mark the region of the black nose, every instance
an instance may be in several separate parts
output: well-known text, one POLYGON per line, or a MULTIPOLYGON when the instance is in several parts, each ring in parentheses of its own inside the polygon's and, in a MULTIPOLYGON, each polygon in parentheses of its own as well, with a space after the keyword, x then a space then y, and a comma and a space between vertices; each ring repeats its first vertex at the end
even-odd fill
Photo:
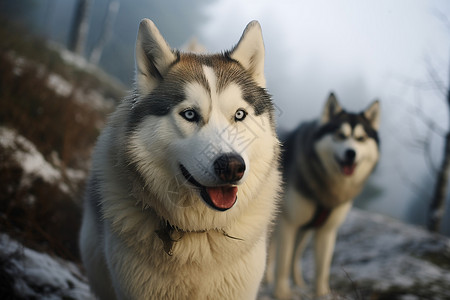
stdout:
POLYGON ((347 149, 345 153, 345 161, 349 162, 353 162, 355 160, 356 154, 355 150, 351 149, 347 149))
POLYGON ((245 163, 242 157, 236 154, 224 154, 217 158, 214 162, 214 170, 216 175, 224 182, 231 183, 240 180, 243 176, 246 168, 245 163))

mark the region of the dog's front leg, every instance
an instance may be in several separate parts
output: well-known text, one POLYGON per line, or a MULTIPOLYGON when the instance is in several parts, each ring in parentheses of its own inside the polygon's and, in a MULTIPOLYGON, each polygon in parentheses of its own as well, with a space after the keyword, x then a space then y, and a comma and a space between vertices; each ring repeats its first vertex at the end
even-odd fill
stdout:
POLYGON ((278 250, 276 254, 275 286, 275 297, 279 299, 291 299, 290 278, 290 272, 292 268, 292 259, 294 244, 297 229, 297 227, 288 221, 282 216, 280 219, 279 227, 277 244, 278 250))
POLYGON ((302 288, 306 288, 306 285, 303 279, 302 268, 302 255, 310 239, 312 232, 311 230, 299 230, 297 237, 294 259, 292 264, 293 270, 293 275, 294 281, 296 285, 302 288))
MULTIPOLYGON (((161 294, 154 294, 159 289, 151 279, 150 267, 142 257, 135 249, 128 246, 126 242, 114 233, 110 231, 106 231, 105 242, 105 255, 107 259, 108 269, 110 270, 112 285, 116 295, 116 300, 147 299, 161 299, 161 294)), ((149 251, 154 247, 148 247, 149 251)), ((143 253, 142 248, 140 253, 143 253)), ((100 299, 103 300, 110 300, 108 299, 100 299)))
POLYGON ((331 263, 338 229, 345 219, 352 205, 351 200, 333 209, 328 219, 324 225, 316 231, 315 242, 316 282, 316 294, 320 296, 330 293, 329 282, 329 276, 331 263))
POLYGON ((270 238, 267 256, 267 261, 266 268, 264 276, 263 281, 266 284, 272 284, 274 281, 275 263, 277 247, 277 239, 276 237, 277 231, 275 231, 270 238))
MULTIPOLYGON (((105 226, 105 255, 108 267, 110 273, 112 286, 109 287, 114 290, 115 294, 115 299, 120 300, 129 299, 129 297, 125 294, 123 285, 124 281, 122 274, 119 270, 123 270, 127 268, 122 266, 122 263, 125 261, 124 258, 127 259, 130 257, 124 249, 126 247, 120 240, 115 233, 110 230, 109 226, 105 226)), ((132 280, 131 276, 129 276, 128 280, 132 280)), ((102 298, 101 300, 107 300, 102 298)))
POLYGON ((327 294, 330 292, 329 283, 329 279, 330 267, 336 239, 337 229, 335 228, 322 228, 317 230, 315 240, 315 248, 316 282, 316 293, 319 297, 327 294))

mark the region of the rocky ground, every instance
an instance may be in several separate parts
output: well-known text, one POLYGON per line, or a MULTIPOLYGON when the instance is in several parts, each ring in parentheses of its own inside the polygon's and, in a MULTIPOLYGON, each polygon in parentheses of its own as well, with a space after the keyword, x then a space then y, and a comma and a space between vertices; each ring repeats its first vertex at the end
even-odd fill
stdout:
MULTIPOLYGON (((332 266, 330 284, 334 294, 328 298, 335 299, 450 299, 450 239, 440 235, 432 234, 420 228, 405 224, 385 216, 370 213, 353 208, 340 230, 337 242, 332 266)), ((310 248, 306 253, 303 261, 305 280, 312 284, 314 273, 313 254, 310 248)), ((300 299, 300 295, 305 299, 314 299, 310 290, 295 289, 296 299, 300 299)), ((261 287, 260 299, 266 300, 271 299, 271 286, 261 287)))

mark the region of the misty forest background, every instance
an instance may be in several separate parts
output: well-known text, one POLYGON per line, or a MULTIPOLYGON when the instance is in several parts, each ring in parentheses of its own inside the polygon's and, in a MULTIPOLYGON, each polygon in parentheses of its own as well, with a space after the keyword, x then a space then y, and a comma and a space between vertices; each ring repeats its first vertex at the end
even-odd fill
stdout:
MULTIPOLYGON (((143 18, 151 18, 172 47, 185 49, 192 40, 197 40, 209 50, 229 49, 238 39, 247 22, 259 16, 235 11, 220 0, 173 1, 65 0, 28 0, 14 1, 2 0, 0 7, 0 231, 10 235, 32 248, 52 253, 71 260, 78 260, 77 235, 80 220, 83 183, 89 168, 91 150, 108 114, 132 86, 134 74, 134 47, 139 21, 143 18), (52 175, 39 175, 21 165, 20 153, 41 155, 52 175)), ((355 205, 368 211, 380 213, 450 236, 449 172, 450 162, 449 107, 450 7, 442 1, 434 1, 435 6, 423 13, 441 33, 440 46, 421 49, 422 56, 411 61, 421 70, 413 74, 392 64, 392 72, 364 75, 364 66, 354 72, 326 63, 326 56, 309 58, 304 48, 307 43, 323 45, 323 36, 311 34, 309 41, 304 39, 301 32, 293 30, 292 36, 277 31, 275 10, 272 15, 259 8, 266 46, 266 73, 269 89, 277 106, 278 122, 282 128, 292 129, 301 121, 318 117, 329 90, 335 90, 343 106, 351 110, 361 110, 375 98, 381 99, 382 117, 380 133, 381 145, 381 161, 355 205), (286 37, 287 45, 296 45, 282 49, 280 39, 286 37), (307 63, 298 63, 296 56, 304 57, 307 63), (383 77, 375 82, 368 77, 383 77), (322 73, 328 65, 327 76, 322 73)), ((393 7, 388 12, 391 18, 403 22, 401 11, 393 7)), ((332 44, 325 47, 331 58, 338 45, 332 44)), ((344 49, 365 41, 352 40, 344 49)), ((384 45, 388 52, 398 45, 384 45)), ((360 31, 370 36, 361 25, 360 31)), ((291 22, 301 23, 302 17, 291 22)), ((341 20, 337 13, 335 23, 341 20)), ((352 58, 342 57, 344 62, 352 58)))

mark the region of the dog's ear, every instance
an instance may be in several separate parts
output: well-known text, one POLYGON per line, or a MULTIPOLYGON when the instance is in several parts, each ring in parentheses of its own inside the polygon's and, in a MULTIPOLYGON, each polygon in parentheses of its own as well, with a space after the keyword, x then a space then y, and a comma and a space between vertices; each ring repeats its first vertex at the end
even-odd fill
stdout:
POLYGON ((321 120, 321 124, 324 124, 330 121, 331 118, 343 110, 339 103, 334 93, 332 92, 331 92, 325 105, 322 115, 321 120))
POLYGON ((374 100, 369 106, 363 113, 366 119, 367 118, 368 119, 374 129, 377 130, 379 129, 380 115, 380 107, 379 100, 374 100))
POLYGON ((136 83, 140 94, 145 95, 152 91, 156 87, 167 71, 171 63, 175 61, 177 57, 172 51, 170 47, 164 39, 155 25, 150 19, 144 19, 140 22, 136 45, 136 83))
POLYGON ((263 39, 260 24, 256 21, 251 21, 246 27, 237 45, 233 49, 230 54, 231 58, 237 61, 248 71, 259 86, 265 88, 266 86, 266 82, 264 74, 264 60, 265 52, 263 39))

